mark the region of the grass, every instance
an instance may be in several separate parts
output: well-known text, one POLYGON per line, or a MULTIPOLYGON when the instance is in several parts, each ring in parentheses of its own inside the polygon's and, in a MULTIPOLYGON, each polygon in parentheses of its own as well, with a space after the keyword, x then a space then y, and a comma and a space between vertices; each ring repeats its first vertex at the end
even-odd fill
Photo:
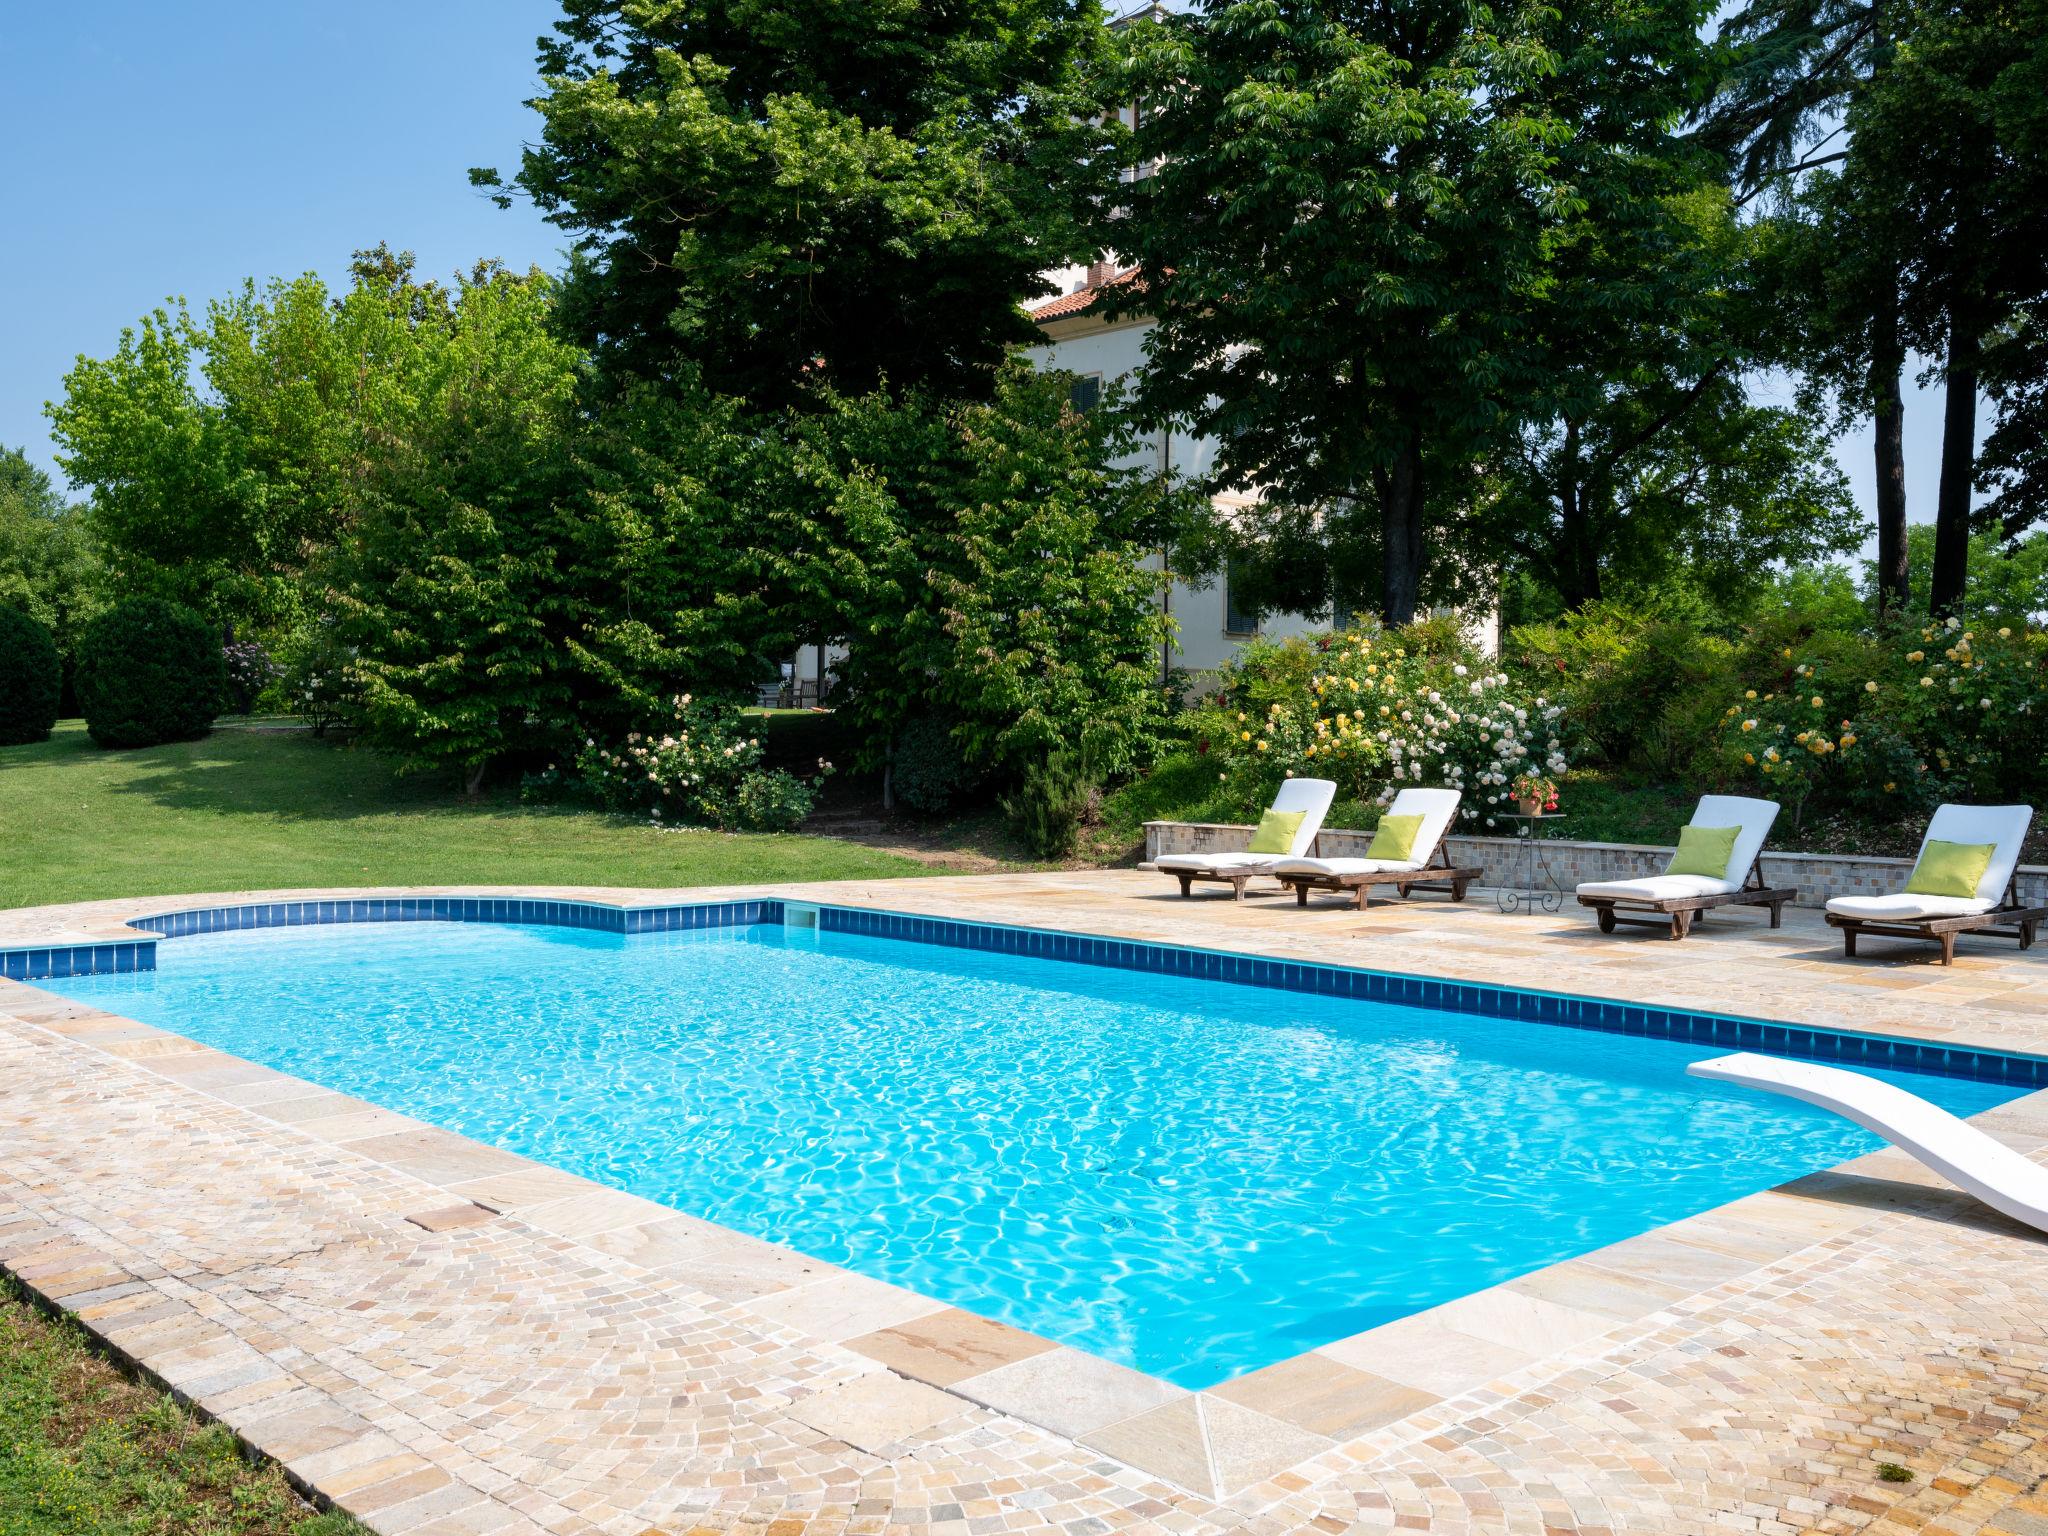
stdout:
POLYGON ((225 727, 196 742, 121 753, 97 749, 76 722, 64 722, 45 744, 0 749, 0 908, 126 896, 249 889, 358 885, 561 884, 657 887, 784 880, 879 877, 927 872, 928 866, 879 850, 822 838, 665 830, 588 811, 522 805, 509 789, 468 802, 445 781, 399 776, 381 756, 299 731, 225 727))
POLYGON ((0 1279, 0 1532, 7 1536, 368 1536, 363 1527, 342 1514, 316 1514, 295 1495, 274 1466, 251 1464, 224 1427, 203 1424, 162 1392, 129 1381, 95 1352, 75 1323, 53 1320, 31 1304, 13 1282, 0 1279))

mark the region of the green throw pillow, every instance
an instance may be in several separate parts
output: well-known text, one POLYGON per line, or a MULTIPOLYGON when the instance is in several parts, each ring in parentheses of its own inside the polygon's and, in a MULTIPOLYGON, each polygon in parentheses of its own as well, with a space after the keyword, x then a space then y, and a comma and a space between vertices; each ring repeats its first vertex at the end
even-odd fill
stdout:
POLYGON ((1905 893, 1971 899, 1978 895, 1978 886, 1988 868, 1996 848, 1995 844, 1963 844, 1930 839, 1925 844, 1904 888, 1905 893))
POLYGON ((1668 875, 1694 875, 1719 880, 1727 880, 1736 841, 1741 831, 1740 827, 1707 827, 1689 825, 1681 829, 1677 850, 1664 872, 1668 875))
POLYGON ((1382 815, 1366 853, 1366 858, 1393 862, 1403 862, 1411 860, 1424 818, 1421 814, 1406 815, 1382 815))
POLYGON ((1248 846, 1248 852, 1263 854, 1283 854, 1291 852, 1294 839, 1307 813, 1303 812, 1285 812, 1269 809, 1264 812, 1248 846))

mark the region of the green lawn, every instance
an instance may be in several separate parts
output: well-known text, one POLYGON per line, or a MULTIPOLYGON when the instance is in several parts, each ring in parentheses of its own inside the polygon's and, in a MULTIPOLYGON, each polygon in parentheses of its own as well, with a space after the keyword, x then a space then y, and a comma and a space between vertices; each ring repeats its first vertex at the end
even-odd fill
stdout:
POLYGON ((166 1395, 127 1380, 94 1352, 74 1324, 53 1321, 29 1304, 12 1281, 0 1280, 0 1532, 7 1536, 368 1536, 364 1528, 341 1514, 317 1515, 295 1496, 275 1467, 248 1463, 226 1429, 201 1424, 166 1395))
POLYGON ((138 751, 102 752, 72 720, 39 746, 0 748, 0 908, 143 894, 343 885, 562 884, 661 886, 928 873, 927 866, 883 851, 819 838, 665 831, 585 811, 522 806, 509 789, 468 803, 445 781, 398 777, 384 758, 300 732, 223 727, 198 742, 138 751))

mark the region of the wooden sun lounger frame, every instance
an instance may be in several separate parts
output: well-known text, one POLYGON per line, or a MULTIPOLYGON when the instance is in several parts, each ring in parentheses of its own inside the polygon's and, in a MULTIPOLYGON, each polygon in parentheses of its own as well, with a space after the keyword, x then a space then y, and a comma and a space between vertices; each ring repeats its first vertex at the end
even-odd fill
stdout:
POLYGON ((1306 906, 1311 889, 1353 893, 1356 910, 1368 910, 1371 887, 1392 884, 1404 899, 1415 889, 1448 891, 1454 901, 1463 901, 1468 887, 1483 877, 1483 870, 1476 867, 1455 867, 1450 864, 1446 837, 1439 839, 1432 857, 1419 869, 1404 871, 1380 871, 1350 874, 1329 874, 1305 872, 1276 872, 1273 877, 1296 892, 1298 906, 1306 906))
POLYGON ((1733 905, 1768 906, 1770 928, 1781 928, 1783 907, 1797 897, 1796 888, 1772 888, 1764 886, 1761 867, 1764 854, 1760 849, 1741 888, 1735 892, 1654 900, 1579 894, 1580 905, 1595 908, 1601 933, 1613 933, 1619 924, 1666 930, 1671 941, 1683 940, 1689 933, 1695 920, 1714 908, 1733 905), (1657 915, 1653 916, 1630 915, 1637 910, 1657 915), (1617 906, 1630 910, 1618 913, 1617 906))
POLYGON ((1844 958, 1856 958, 1858 937, 1869 935, 1938 942, 1941 950, 1940 965, 1952 966, 1958 935, 1967 932, 2017 938, 2022 951, 2033 947, 2039 926, 2048 920, 2048 907, 2020 907, 2015 873, 2000 905, 1984 912, 1911 919, 1871 919, 1826 912, 1826 923, 1843 931, 1844 958))
MULTIPOLYGON (((1245 886, 1250 880, 1270 873, 1266 868, 1256 867, 1236 870, 1172 870, 1164 871, 1178 878, 1182 898, 1192 896, 1192 884, 1197 881, 1227 884, 1233 887, 1233 899, 1240 901, 1244 900, 1245 886)), ((1273 855, 1276 860, 1289 855, 1273 855)))

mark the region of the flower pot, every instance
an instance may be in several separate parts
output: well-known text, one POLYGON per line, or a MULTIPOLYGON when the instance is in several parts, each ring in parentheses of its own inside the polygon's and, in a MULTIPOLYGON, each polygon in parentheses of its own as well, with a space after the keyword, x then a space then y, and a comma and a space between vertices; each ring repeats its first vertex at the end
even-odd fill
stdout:
POLYGON ((1544 802, 1539 798, 1530 798, 1519 801, 1519 807, 1522 814, 1531 817, 1540 817, 1544 811, 1544 802))

